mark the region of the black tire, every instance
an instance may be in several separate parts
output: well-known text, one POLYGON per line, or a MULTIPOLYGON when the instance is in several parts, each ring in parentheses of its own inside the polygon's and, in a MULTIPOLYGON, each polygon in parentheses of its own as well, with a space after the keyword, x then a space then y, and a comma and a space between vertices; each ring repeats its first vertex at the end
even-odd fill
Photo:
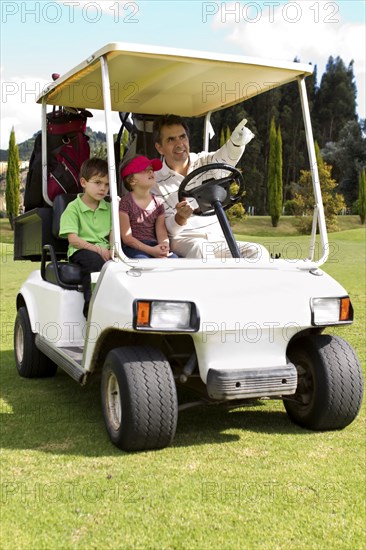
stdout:
POLYGON ((178 406, 175 382, 170 366, 164 355, 158 349, 147 347, 123 347, 114 349, 108 353, 102 370, 101 391, 102 408, 107 431, 112 442, 118 447, 126 451, 137 451, 164 448, 172 442, 176 429, 178 413, 178 406))
POLYGON ((295 395, 283 401, 289 417, 297 424, 308 429, 320 431, 342 429, 351 423, 356 417, 360 409, 363 395, 363 378, 360 364, 354 350, 346 341, 339 337, 328 335, 316 335, 302 338, 297 341, 290 347, 288 354, 290 361, 294 363, 298 372, 298 385, 295 395))
POLYGON ((38 349, 35 344, 35 336, 31 329, 30 321, 26 307, 20 307, 17 313, 14 328, 14 350, 16 366, 18 372, 21 377, 29 378, 46 377, 51 377, 55 375, 57 370, 57 365, 42 353, 38 349))

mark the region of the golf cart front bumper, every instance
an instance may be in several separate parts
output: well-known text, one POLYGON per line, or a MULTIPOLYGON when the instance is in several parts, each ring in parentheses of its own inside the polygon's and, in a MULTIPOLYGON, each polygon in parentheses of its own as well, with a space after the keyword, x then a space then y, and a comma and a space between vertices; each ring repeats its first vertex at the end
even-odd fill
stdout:
POLYGON ((291 362, 286 365, 279 367, 270 367, 258 369, 224 370, 209 369, 207 379, 207 389, 209 397, 216 400, 230 400, 250 398, 269 397, 277 397, 294 394, 297 386, 297 372, 296 368, 291 362))

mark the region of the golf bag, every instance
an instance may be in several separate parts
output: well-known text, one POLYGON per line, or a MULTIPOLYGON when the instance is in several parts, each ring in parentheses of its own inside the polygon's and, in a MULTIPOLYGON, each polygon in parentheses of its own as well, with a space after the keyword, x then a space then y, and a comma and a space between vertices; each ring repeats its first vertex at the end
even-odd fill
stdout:
MULTIPOLYGON (((79 182, 79 173, 81 165, 90 155, 89 139, 85 134, 87 117, 92 115, 88 112, 74 109, 72 113, 61 108, 47 114, 47 188, 48 196, 51 201, 60 193, 77 193, 82 191, 79 182)), ((41 132, 36 137, 33 151, 31 156, 24 194, 24 207, 25 211, 45 205, 42 192, 42 137, 41 132)))

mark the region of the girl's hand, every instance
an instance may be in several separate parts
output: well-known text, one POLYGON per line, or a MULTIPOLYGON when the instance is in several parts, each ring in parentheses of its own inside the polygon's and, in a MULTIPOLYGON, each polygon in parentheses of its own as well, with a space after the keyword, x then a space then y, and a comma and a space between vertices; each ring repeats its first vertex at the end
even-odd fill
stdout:
POLYGON ((169 256, 170 252, 169 238, 159 243, 161 250, 164 254, 164 256, 169 256))
POLYGON ((160 243, 151 248, 150 252, 153 257, 160 258, 164 258, 168 256, 169 252, 169 246, 165 243, 160 243))

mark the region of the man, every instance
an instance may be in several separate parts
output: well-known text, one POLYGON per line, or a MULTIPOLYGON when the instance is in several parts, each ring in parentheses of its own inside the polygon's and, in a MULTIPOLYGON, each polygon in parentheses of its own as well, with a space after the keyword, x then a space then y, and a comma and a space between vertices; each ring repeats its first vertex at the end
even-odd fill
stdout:
MULTIPOLYGON (((157 182, 154 192, 163 199, 165 206, 166 225, 171 241, 171 250, 180 256, 191 258, 224 257, 232 257, 216 215, 208 216, 193 215, 193 209, 187 201, 178 202, 178 189, 185 176, 201 166, 213 163, 225 163, 235 166, 243 154, 246 145, 255 135, 245 127, 246 119, 242 120, 233 132, 229 140, 217 151, 213 153, 202 152, 198 154, 190 153, 189 138, 189 130, 186 123, 181 117, 174 115, 165 115, 154 121, 153 136, 156 149, 163 158, 163 168, 156 173, 157 182)), ((239 247, 243 257, 255 260, 263 256, 268 257, 268 252, 258 244, 238 242, 239 247)))

